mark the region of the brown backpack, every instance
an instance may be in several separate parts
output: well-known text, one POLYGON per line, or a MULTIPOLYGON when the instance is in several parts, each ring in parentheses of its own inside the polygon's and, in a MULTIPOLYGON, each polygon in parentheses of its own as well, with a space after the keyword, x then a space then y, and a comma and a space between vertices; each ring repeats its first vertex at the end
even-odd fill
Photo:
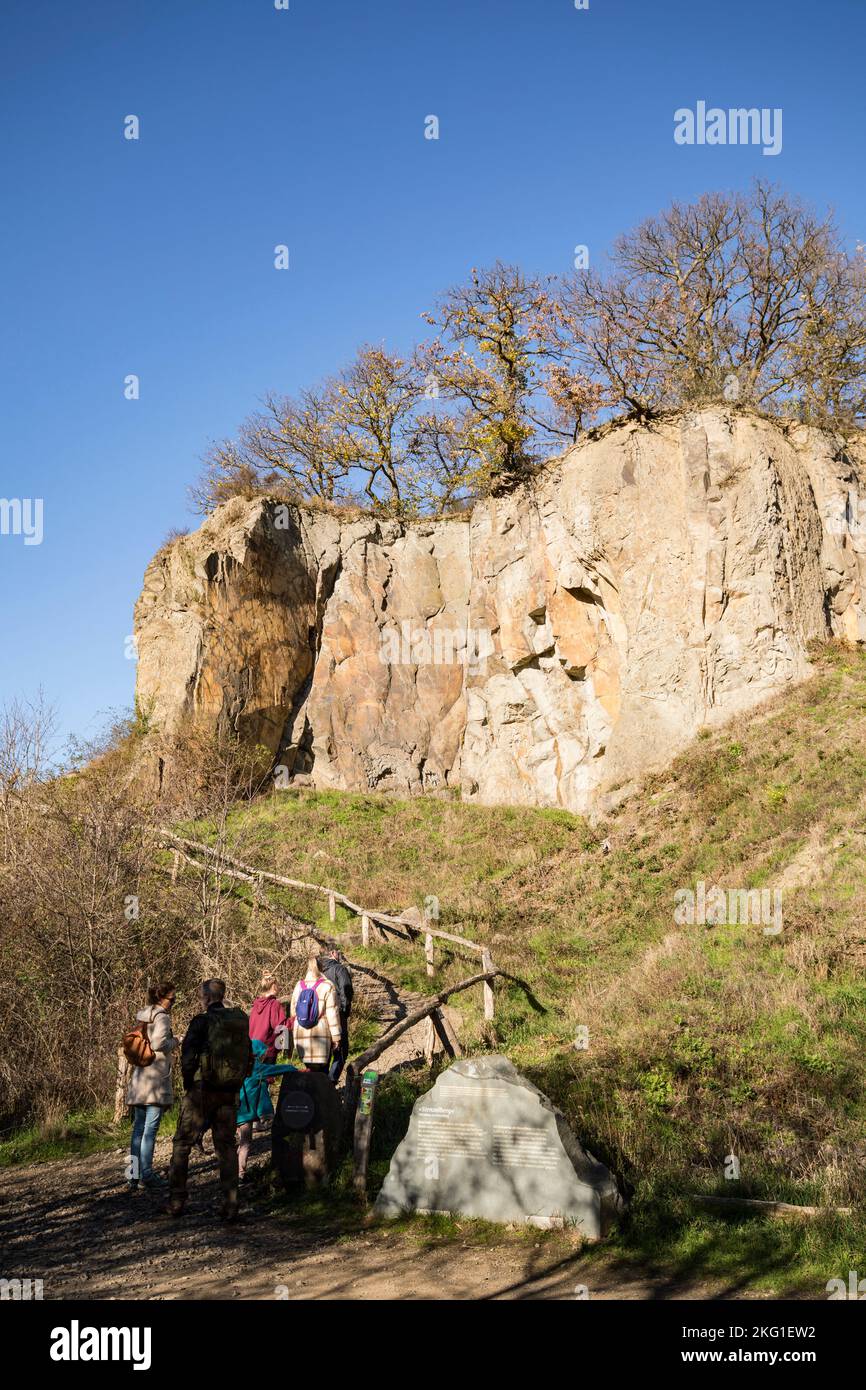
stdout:
POLYGON ((150 1020, 138 1022, 125 1032, 122 1039, 122 1049, 127 1060, 132 1065, 138 1067, 145 1067, 151 1064, 155 1058, 155 1054, 149 1039, 148 1030, 154 1019, 154 1013, 152 1009, 150 1020))

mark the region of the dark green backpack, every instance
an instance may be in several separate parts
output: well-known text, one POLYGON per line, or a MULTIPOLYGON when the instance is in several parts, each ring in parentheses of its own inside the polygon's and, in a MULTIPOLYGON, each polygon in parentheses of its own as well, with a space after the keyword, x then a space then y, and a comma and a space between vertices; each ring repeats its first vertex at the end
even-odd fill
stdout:
POLYGON ((223 1008, 208 1013, 208 1045, 201 1055, 199 1068, 201 1080, 211 1087, 223 1089, 239 1089, 247 1074, 251 1053, 249 1035, 249 1018, 243 1010, 234 1008, 223 1008))

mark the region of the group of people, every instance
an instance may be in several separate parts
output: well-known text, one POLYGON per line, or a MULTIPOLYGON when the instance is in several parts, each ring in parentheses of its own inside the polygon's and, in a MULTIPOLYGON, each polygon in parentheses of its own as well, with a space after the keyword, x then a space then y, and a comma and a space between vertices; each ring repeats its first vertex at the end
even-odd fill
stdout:
POLYGON ((353 999, 352 977, 336 948, 323 957, 309 956, 304 976, 295 985, 287 1012, 279 997, 278 981, 267 972, 249 1012, 225 1006, 225 982, 216 978, 203 981, 199 991, 201 1011, 192 1018, 182 1042, 172 1033, 171 1014, 177 996, 173 983, 165 982, 148 991, 148 1005, 137 1013, 137 1022, 146 1032, 153 1060, 133 1068, 126 1096, 133 1118, 128 1184, 130 1192, 159 1188, 164 1181, 153 1170, 154 1147, 162 1116, 174 1101, 172 1070, 175 1050, 180 1046, 180 1068, 184 1093, 174 1139, 168 1184, 168 1214, 180 1217, 186 1205, 190 1154, 210 1128, 219 1163, 223 1221, 235 1221, 238 1210, 238 1184, 244 1179, 255 1125, 274 1116, 269 1084, 286 1072, 301 1069, 327 1073, 335 1084, 346 1063, 349 1046, 349 1022, 353 999))

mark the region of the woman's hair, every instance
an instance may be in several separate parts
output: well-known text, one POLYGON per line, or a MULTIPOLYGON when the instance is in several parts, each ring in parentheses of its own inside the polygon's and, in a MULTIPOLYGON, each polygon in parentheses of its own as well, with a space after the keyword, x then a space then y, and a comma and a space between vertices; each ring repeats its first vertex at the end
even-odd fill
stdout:
POLYGON ((278 983, 275 975, 269 971, 264 971, 261 976, 259 988, 266 993, 278 983))
POLYGON ((170 980, 149 988, 147 992, 148 1000, 149 1004, 154 1005, 175 992, 175 985, 170 980))

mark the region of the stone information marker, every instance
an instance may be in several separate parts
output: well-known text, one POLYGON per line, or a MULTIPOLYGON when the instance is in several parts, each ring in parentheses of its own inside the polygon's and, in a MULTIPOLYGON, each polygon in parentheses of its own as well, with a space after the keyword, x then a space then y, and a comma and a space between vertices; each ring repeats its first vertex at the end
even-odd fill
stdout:
POLYGON ((374 1208, 379 1215, 394 1216, 407 1211, 450 1212, 497 1222, 515 1222, 547 1227, 573 1224, 591 1239, 603 1236, 622 1201, 610 1172, 581 1147, 562 1115, 545 1095, 519 1074, 505 1056, 462 1059, 440 1075, 431 1090, 416 1101, 407 1134, 396 1151, 374 1208))

